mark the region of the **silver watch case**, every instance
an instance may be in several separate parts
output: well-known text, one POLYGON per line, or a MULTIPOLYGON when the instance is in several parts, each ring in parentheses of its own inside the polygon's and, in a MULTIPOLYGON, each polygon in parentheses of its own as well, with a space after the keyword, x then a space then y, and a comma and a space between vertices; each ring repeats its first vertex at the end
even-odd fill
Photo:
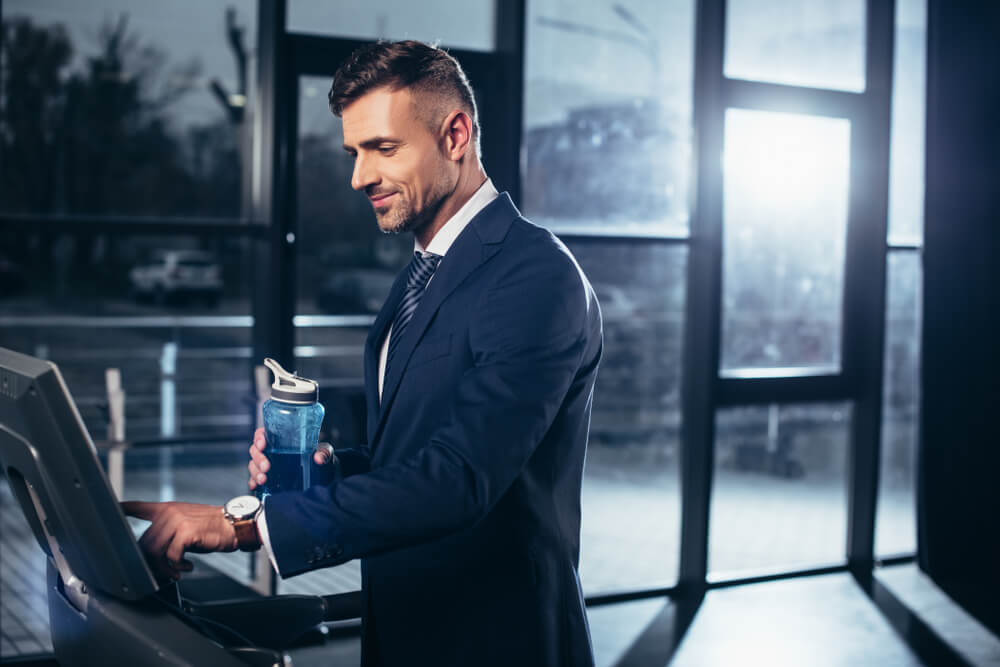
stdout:
POLYGON ((233 498, 226 502, 223 508, 223 512, 227 519, 233 522, 247 520, 252 518, 259 513, 262 506, 261 501, 254 496, 248 495, 241 495, 233 498))

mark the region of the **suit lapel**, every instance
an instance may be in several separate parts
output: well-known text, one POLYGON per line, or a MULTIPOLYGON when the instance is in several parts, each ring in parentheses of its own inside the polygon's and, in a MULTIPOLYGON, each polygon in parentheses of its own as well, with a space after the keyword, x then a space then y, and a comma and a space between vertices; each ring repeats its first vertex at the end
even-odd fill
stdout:
MULTIPOLYGON (((519 214, 506 193, 502 193, 474 217, 467 227, 456 239, 442 260, 394 352, 393 362, 384 380, 381 404, 376 424, 369 442, 372 446, 377 442, 408 362, 415 348, 444 300, 472 273, 498 251, 511 223, 519 214)), ((401 294, 396 296, 396 303, 401 298, 401 294)))

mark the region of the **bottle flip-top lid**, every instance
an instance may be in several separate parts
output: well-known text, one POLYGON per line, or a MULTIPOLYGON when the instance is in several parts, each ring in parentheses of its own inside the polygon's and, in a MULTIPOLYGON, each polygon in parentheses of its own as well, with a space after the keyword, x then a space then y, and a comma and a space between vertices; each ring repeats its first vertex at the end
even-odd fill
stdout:
POLYGON ((264 361, 264 365, 271 370, 275 378, 272 385, 271 398, 283 402, 299 404, 307 404, 316 403, 318 399, 318 385, 315 381, 300 377, 283 369, 276 361, 267 357, 264 361))

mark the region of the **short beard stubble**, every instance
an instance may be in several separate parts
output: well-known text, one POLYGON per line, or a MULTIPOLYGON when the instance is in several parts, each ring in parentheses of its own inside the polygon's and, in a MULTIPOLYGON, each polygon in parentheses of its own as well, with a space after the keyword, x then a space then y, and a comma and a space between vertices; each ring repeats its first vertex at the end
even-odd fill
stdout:
POLYGON ((455 184, 449 185, 446 170, 441 169, 435 181, 434 188, 430 194, 426 205, 420 210, 414 210, 412 202, 401 192, 397 192, 399 201, 387 211, 381 213, 376 210, 376 216, 379 222, 379 229, 386 234, 399 234, 405 232, 412 232, 416 233, 432 222, 446 199, 454 190, 455 184))

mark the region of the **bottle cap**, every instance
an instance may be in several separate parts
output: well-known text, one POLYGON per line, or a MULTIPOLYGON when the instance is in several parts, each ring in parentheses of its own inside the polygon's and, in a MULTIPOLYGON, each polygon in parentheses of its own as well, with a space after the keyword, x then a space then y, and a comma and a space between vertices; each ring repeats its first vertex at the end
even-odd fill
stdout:
POLYGON ((264 365, 271 370, 275 378, 272 385, 271 398, 283 402, 297 404, 309 404, 316 403, 318 399, 318 385, 315 381, 299 377, 285 370, 273 359, 267 357, 264 361, 264 365))

